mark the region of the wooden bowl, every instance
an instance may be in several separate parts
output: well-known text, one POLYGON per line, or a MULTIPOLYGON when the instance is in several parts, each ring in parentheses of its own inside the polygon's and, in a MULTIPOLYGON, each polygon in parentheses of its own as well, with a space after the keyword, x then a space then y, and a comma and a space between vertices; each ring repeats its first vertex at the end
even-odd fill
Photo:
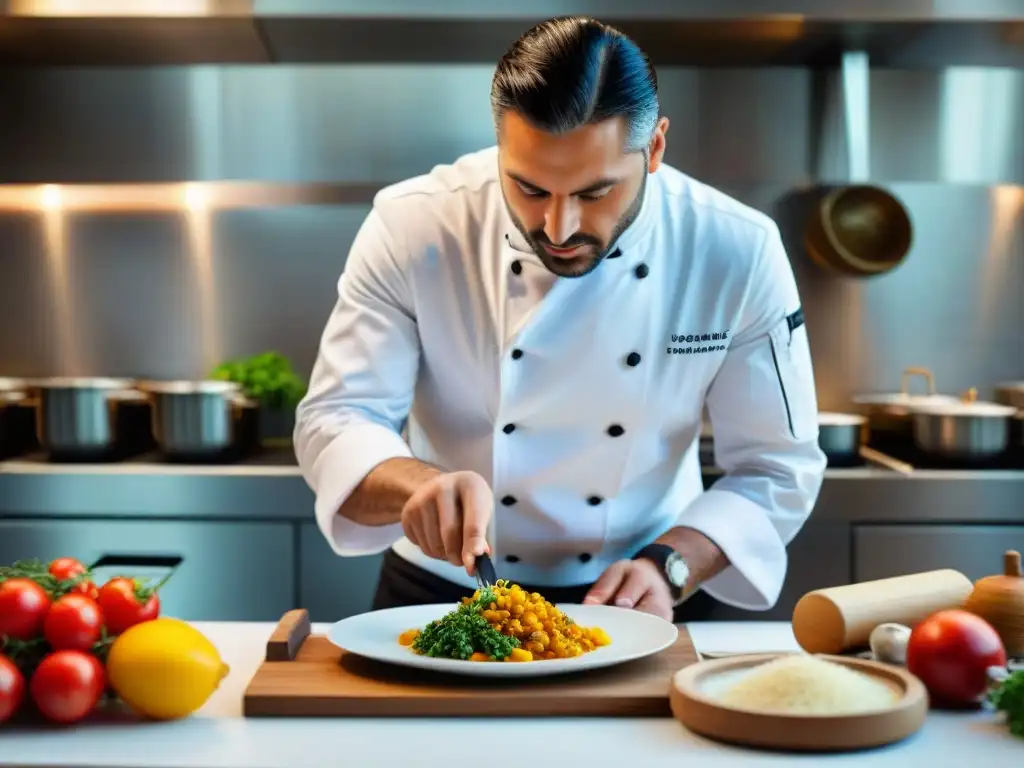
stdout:
POLYGON ((747 671, 787 654, 776 653, 729 657, 700 663, 682 669, 673 676, 670 689, 670 704, 674 716, 693 732, 723 742, 765 749, 799 752, 836 752, 873 748, 900 741, 918 731, 925 721, 929 707, 928 695, 921 681, 902 668, 867 660, 840 656, 818 655, 820 659, 837 663, 879 679, 899 694, 899 699, 888 709, 850 715, 788 715, 734 708, 720 702, 715 689, 740 678, 747 671))

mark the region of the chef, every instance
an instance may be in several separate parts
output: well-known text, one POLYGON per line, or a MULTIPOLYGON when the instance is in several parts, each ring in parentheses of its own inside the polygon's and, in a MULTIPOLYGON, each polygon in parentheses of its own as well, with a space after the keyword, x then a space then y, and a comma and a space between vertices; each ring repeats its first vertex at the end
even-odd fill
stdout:
POLYGON ((766 610, 776 603, 787 571, 787 546, 811 514, 826 463, 817 441, 817 404, 807 334, 795 280, 777 227, 770 218, 663 163, 669 121, 660 115, 655 71, 634 41, 592 18, 561 18, 539 24, 514 44, 497 65, 491 92, 497 144, 380 191, 351 247, 294 432, 298 463, 316 497, 315 514, 320 530, 340 557, 385 553, 373 608, 454 601, 473 592, 475 557, 487 551, 499 575, 555 602, 610 603, 681 621, 704 618, 716 601, 751 611, 766 610), (713 429, 716 458, 725 475, 704 491, 697 445, 705 409, 713 429))

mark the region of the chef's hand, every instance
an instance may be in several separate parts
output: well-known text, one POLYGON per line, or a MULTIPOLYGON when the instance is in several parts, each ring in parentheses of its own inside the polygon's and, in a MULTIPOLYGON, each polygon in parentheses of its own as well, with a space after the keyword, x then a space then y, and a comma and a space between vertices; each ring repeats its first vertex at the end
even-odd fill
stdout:
POLYGON ((489 551, 486 534, 493 511, 493 494, 486 480, 478 474, 470 471, 460 471, 438 475, 419 487, 404 505, 401 516, 401 522, 404 534, 428 556, 462 566, 472 575, 476 556, 489 551))
POLYGON ((621 560, 612 564, 592 587, 584 599, 584 604, 612 604, 620 607, 631 608, 660 617, 669 621, 673 621, 673 601, 669 585, 663 574, 652 561, 645 559, 637 560, 621 560))

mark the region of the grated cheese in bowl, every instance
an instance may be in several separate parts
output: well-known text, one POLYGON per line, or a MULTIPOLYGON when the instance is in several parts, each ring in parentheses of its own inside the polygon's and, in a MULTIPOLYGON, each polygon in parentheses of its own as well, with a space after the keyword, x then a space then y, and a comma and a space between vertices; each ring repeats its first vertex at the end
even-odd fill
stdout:
POLYGON ((889 708, 899 699, 898 694, 884 682, 851 668, 807 654, 795 654, 770 661, 746 673, 741 679, 725 688, 719 696, 722 703, 738 709, 762 711, 774 714, 813 715, 848 715, 889 708))

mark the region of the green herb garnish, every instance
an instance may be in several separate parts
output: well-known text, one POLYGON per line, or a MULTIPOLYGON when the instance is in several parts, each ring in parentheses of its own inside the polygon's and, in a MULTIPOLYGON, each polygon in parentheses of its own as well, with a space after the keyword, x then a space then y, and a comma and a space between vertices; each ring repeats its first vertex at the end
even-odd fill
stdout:
POLYGON ((1007 722, 1011 733, 1017 736, 1024 737, 1024 670, 1017 670, 990 691, 989 700, 997 710, 1005 712, 1007 722))
POLYGON ((520 643, 516 638, 502 634, 492 627, 482 615, 482 611, 489 607, 496 599, 494 592, 488 588, 483 590, 475 600, 462 604, 455 610, 427 625, 417 637, 412 646, 414 650, 427 656, 467 660, 475 652, 481 652, 496 660, 505 660, 520 643))

